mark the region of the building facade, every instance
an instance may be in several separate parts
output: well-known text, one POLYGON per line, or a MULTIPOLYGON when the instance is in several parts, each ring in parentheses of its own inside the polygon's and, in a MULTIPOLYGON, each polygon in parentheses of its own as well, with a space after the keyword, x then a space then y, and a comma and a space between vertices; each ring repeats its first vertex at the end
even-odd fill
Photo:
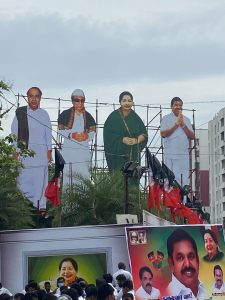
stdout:
POLYGON ((210 170, 209 174, 210 190, 210 206, 211 222, 218 223, 222 223, 225 227, 225 155, 224 157, 225 151, 225 134, 224 132, 225 126, 224 122, 225 118, 225 108, 222 108, 217 114, 209 123, 209 154, 210 170))
POLYGON ((201 200, 203 208, 208 212, 209 212, 209 157, 208 152, 209 154, 208 147, 208 129, 196 129, 195 132, 195 146, 193 147, 192 154, 192 178, 191 176, 192 184, 192 189, 196 198, 201 200))

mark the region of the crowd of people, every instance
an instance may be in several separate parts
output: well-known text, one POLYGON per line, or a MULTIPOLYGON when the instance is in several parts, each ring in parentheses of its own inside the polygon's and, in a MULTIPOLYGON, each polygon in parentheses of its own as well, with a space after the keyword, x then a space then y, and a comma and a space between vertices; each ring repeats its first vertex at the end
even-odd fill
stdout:
POLYGON ((130 272, 126 270, 125 264, 121 261, 118 265, 118 270, 114 274, 106 273, 108 274, 103 274, 101 278, 97 278, 95 284, 88 284, 84 279, 74 275, 69 269, 71 263, 72 265, 76 261, 68 261, 68 259, 61 262, 61 276, 57 278, 55 288, 52 287, 50 281, 45 281, 42 288, 40 286, 36 281, 30 280, 23 291, 13 294, 0 283, 0 300, 12 300, 10 299, 19 300, 131 300, 135 299, 134 294, 132 277, 130 272))

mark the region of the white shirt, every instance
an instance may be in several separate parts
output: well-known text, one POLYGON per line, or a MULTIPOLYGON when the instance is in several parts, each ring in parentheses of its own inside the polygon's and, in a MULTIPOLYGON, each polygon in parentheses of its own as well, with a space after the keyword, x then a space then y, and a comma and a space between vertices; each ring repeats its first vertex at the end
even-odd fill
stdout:
POLYGON ((7 294, 11 297, 14 295, 7 289, 3 287, 0 289, 0 295, 3 294, 7 294))
POLYGON ((175 296, 185 296, 187 300, 188 299, 203 300, 208 298, 207 293, 203 285, 199 280, 198 293, 196 298, 192 291, 192 290, 184 285, 173 275, 172 274, 172 279, 169 285, 168 286, 168 290, 170 291, 170 295, 175 296))
POLYGON ((128 280, 132 280, 132 276, 130 272, 123 269, 119 269, 118 271, 113 274, 113 280, 112 282, 113 286, 117 288, 117 289, 119 288, 117 282, 116 277, 121 274, 123 274, 126 278, 128 280))
POLYGON ((220 286, 222 287, 218 288, 217 288, 215 283, 212 288, 212 293, 224 293, 225 291, 225 282, 220 286))
POLYGON ((135 294, 136 298, 139 300, 144 300, 155 299, 159 299, 160 297, 160 291, 157 289, 153 287, 152 288, 151 292, 150 294, 146 292, 142 286, 140 287, 139 287, 135 294))
MULTIPOLYGON (((181 125, 171 134, 163 139, 164 145, 164 153, 168 158, 175 159, 182 159, 183 155, 188 155, 189 151, 189 140, 184 131, 181 125)), ((161 131, 163 131, 170 128, 175 124, 177 120, 177 116, 172 112, 169 114, 164 116, 161 122, 161 131)), ((193 131, 193 129, 190 120, 185 116, 183 116, 184 121, 189 130, 193 131)))

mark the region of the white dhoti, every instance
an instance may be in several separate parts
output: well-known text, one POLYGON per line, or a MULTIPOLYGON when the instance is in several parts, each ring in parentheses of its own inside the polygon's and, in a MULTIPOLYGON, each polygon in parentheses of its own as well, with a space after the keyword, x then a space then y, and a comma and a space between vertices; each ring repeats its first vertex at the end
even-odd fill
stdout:
MULTIPOLYGON (((51 122, 48 113, 44 110, 40 108, 33 110, 28 107, 27 110, 27 115, 29 134, 28 149, 35 151, 34 157, 20 157, 21 161, 24 167, 19 170, 19 175, 17 179, 18 187, 25 196, 32 202, 34 206, 40 209, 42 208, 45 209, 46 205, 45 190, 48 184, 48 158, 47 154, 48 150, 51 150, 51 122)), ((16 115, 12 124, 12 133, 17 135, 18 131, 18 121, 16 115)))
POLYGON ((72 133, 80 133, 84 132, 84 121, 83 114, 80 115, 75 113, 75 116, 72 129, 59 130, 59 132, 62 136, 64 138, 64 142, 62 147, 62 151, 61 153, 66 163, 64 167, 63 174, 63 185, 64 189, 67 186, 78 182, 74 175, 78 174, 87 179, 90 177, 91 157, 91 153, 89 148, 89 144, 92 140, 95 134, 94 131, 88 133, 88 140, 80 142, 72 138, 72 133))

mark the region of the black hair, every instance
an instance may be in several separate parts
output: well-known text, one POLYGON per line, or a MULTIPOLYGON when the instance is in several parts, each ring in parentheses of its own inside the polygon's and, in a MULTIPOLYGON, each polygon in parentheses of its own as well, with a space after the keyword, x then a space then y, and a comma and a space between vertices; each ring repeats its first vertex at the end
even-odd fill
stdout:
POLYGON ((97 297, 97 287, 95 285, 91 284, 87 285, 85 289, 86 297, 90 297, 92 296, 97 297))
POLYGON ((1 295, 0 293, 0 300, 10 300, 11 299, 10 295, 6 293, 2 293, 1 295))
POLYGON ((125 270, 126 268, 126 266, 124 262, 119 262, 118 265, 118 269, 122 269, 125 270))
POLYGON ((126 293, 122 295, 122 300, 126 300, 129 299, 133 300, 134 298, 133 294, 130 293, 126 293))
POLYGON ((121 102, 122 98, 126 95, 130 96, 133 102, 133 96, 130 92, 126 91, 125 91, 123 92, 119 95, 119 102, 121 102))
POLYGON ((78 293, 76 289, 72 288, 67 288, 62 290, 64 291, 60 294, 62 295, 65 294, 63 295, 67 295, 71 297, 72 299, 73 300, 77 300, 78 298, 78 293))
POLYGON ((148 266, 144 266, 140 268, 139 273, 139 277, 141 281, 144 272, 147 272, 151 274, 151 275, 153 279, 153 274, 151 270, 148 266))
POLYGON ((74 283, 71 284, 70 287, 71 288, 75 289, 77 291, 78 295, 78 296, 82 296, 82 292, 83 292, 82 288, 79 283, 74 282, 74 283))
POLYGON ((118 276, 117 274, 116 280, 122 281, 120 280, 125 281, 126 280, 126 276, 123 274, 119 274, 118 276))
POLYGON ((38 298, 38 300, 42 300, 42 298, 46 295, 46 291, 43 289, 39 289, 36 291, 38 298))
POLYGON ((96 283, 96 287, 98 288, 102 285, 106 283, 106 280, 103 278, 96 278, 95 283, 96 283))
POLYGON ((16 293, 14 296, 14 300, 16 298, 21 298, 19 299, 23 300, 25 299, 25 295, 22 293, 16 293))
POLYGON ((104 274, 103 275, 104 280, 105 279, 107 283, 112 283, 113 278, 112 274, 108 273, 104 274))
POLYGON ((174 103, 179 101, 180 102, 183 104, 183 101, 178 97, 174 97, 171 101, 171 108, 174 104, 174 103))
POLYGON ((167 247, 168 257, 173 258, 173 256, 174 244, 181 241, 186 240, 190 242, 191 243, 197 258, 198 259, 199 259, 198 256, 197 246, 195 240, 184 230, 179 228, 179 229, 174 230, 170 236, 168 237, 167 242, 167 247))
POLYGON ((207 233, 210 234, 215 243, 218 245, 218 240, 216 235, 215 232, 209 229, 208 229, 204 231, 203 236, 204 239, 204 235, 207 233))
POLYGON ((42 92, 40 88, 36 87, 33 87, 29 88, 27 92, 27 97, 32 89, 36 89, 39 93, 40 96, 42 96, 42 92))
POLYGON ((71 263, 73 266, 76 272, 78 272, 78 265, 76 261, 77 260, 72 259, 74 258, 67 257, 67 258, 62 259, 59 265, 59 270, 60 272, 63 263, 68 261, 71 262, 71 263))
POLYGON ((215 265, 214 268, 214 277, 215 275, 215 271, 218 270, 222 271, 223 274, 223 271, 220 265, 215 265))
POLYGON ((57 296, 56 296, 53 294, 51 293, 47 293, 49 294, 44 295, 42 299, 43 300, 57 300, 57 296))
POLYGON ((102 285, 101 285, 98 290, 97 296, 97 300, 106 300, 104 299, 110 295, 113 295, 114 291, 114 288, 110 285, 106 283, 102 285))
POLYGON ((124 288, 128 288, 129 290, 133 290, 133 281, 129 279, 128 279, 126 280, 125 280, 122 286, 124 288))
POLYGON ((49 281, 44 282, 44 285, 48 285, 46 284, 51 285, 49 281))

